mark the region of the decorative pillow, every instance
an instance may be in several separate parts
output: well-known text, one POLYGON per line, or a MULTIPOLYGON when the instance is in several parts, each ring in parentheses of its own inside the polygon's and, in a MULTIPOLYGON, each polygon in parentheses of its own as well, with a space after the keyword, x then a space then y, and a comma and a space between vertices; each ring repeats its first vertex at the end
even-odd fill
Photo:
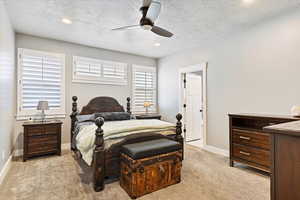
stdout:
POLYGON ((131 115, 129 113, 125 112, 103 112, 101 113, 95 113, 95 120, 98 117, 103 117, 105 121, 116 121, 125 120, 129 120, 131 119, 131 115))
POLYGON ((77 115, 76 118, 78 123, 84 122, 88 122, 93 121, 91 122, 95 121, 95 114, 92 114, 88 115, 77 115))

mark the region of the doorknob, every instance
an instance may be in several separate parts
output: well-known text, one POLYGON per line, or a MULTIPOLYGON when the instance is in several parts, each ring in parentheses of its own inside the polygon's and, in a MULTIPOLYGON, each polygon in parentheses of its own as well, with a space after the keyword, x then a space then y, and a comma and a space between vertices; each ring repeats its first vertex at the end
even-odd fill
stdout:
POLYGON ((203 112, 202 108, 201 110, 200 108, 200 112, 203 112))

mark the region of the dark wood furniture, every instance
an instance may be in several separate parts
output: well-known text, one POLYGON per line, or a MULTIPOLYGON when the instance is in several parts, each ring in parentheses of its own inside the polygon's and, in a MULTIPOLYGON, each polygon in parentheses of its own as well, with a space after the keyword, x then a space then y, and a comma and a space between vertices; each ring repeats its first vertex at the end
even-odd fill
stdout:
POLYGON ((272 162, 271 173, 271 200, 300 200, 300 121, 296 121, 263 128, 263 129, 271 135, 271 139, 272 143, 271 150, 271 158, 272 162))
MULTIPOLYGON (((96 135, 95 142, 95 148, 93 154, 92 168, 93 172, 93 182, 94 190, 98 192, 104 189, 105 181, 118 180, 120 176, 120 151, 106 151, 104 147, 105 146, 102 127, 104 123, 104 119, 100 117, 95 120, 96 127, 98 127, 95 134, 96 135)), ((118 101, 111 97, 97 97, 91 100, 87 105, 82 108, 81 112, 78 112, 77 103, 77 97, 73 95, 72 100, 73 100, 71 118, 71 140, 73 143, 74 129, 75 129, 76 117, 78 115, 83 115, 96 113, 103 112, 125 112, 124 108, 118 103, 118 101)), ((179 142, 182 146, 182 152, 183 150, 182 124, 181 122, 182 116, 183 115, 179 114, 175 117, 177 118, 176 133, 167 137, 179 142)), ((127 100, 126 111, 131 114, 130 107, 130 99, 128 96, 127 100)), ((80 158, 80 153, 77 149, 72 147, 73 145, 71 144, 71 148, 80 158)), ((139 138, 140 141, 143 141, 143 138, 139 138)))
POLYGON ((263 127, 298 120, 298 119, 293 117, 287 116, 273 116, 269 115, 247 114, 229 114, 230 140, 230 166, 234 167, 234 162, 242 163, 247 165, 267 172, 271 172, 271 138, 270 134, 263 129, 263 127))
POLYGON ((138 119, 154 119, 161 120, 161 115, 157 114, 144 114, 142 115, 137 115, 135 116, 137 120, 138 119))
POLYGON ((23 146, 24 148, 23 157, 24 163, 27 159, 32 157, 44 155, 53 154, 61 155, 61 128, 62 122, 58 121, 51 121, 47 122, 26 122, 23 124, 24 130, 24 142, 23 146))
MULTIPOLYGON (((123 189, 128 193, 131 198, 135 199, 144 195, 164 188, 168 186, 180 183, 181 179, 182 153, 180 149, 176 151, 172 151, 167 153, 151 156, 144 158, 134 158, 122 151, 121 158, 121 173, 120 184, 123 189)), ((155 149, 151 149, 150 151, 155 151, 155 149)))

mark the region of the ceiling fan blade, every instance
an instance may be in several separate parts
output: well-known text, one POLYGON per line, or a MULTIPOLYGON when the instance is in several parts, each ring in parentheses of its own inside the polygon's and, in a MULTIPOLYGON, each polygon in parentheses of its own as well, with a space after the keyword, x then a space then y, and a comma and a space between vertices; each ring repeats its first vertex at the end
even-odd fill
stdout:
POLYGON ((153 0, 143 0, 143 4, 142 7, 149 7, 152 1, 153 0))
POLYGON ((155 22, 159 15, 161 10, 161 3, 159 1, 155 0, 153 0, 147 12, 146 18, 150 19, 153 22, 155 22))
POLYGON ((141 26, 139 25, 132 25, 130 26, 126 26, 118 28, 112 29, 112 31, 118 31, 127 30, 136 29, 136 28, 141 26))
POLYGON ((161 36, 166 37, 172 37, 173 35, 174 34, 162 28, 155 26, 153 26, 151 30, 153 32, 161 36))

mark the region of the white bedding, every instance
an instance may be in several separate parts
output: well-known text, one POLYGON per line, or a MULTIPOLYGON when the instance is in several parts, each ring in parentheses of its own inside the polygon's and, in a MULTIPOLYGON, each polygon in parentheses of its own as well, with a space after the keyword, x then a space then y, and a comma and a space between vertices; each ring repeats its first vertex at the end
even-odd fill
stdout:
MULTIPOLYGON (((105 122, 102 128, 104 132, 104 137, 105 145, 107 145, 107 141, 112 140, 117 140, 129 135, 138 133, 153 132, 157 132, 166 131, 171 129, 175 129, 175 125, 171 123, 153 119, 154 120, 133 120, 115 121, 111 121, 105 122)), ((97 127, 94 123, 90 125, 84 125, 79 132, 76 138, 76 145, 78 149, 81 153, 83 158, 88 165, 91 165, 92 161, 92 157, 94 148, 95 134, 97 127)))

